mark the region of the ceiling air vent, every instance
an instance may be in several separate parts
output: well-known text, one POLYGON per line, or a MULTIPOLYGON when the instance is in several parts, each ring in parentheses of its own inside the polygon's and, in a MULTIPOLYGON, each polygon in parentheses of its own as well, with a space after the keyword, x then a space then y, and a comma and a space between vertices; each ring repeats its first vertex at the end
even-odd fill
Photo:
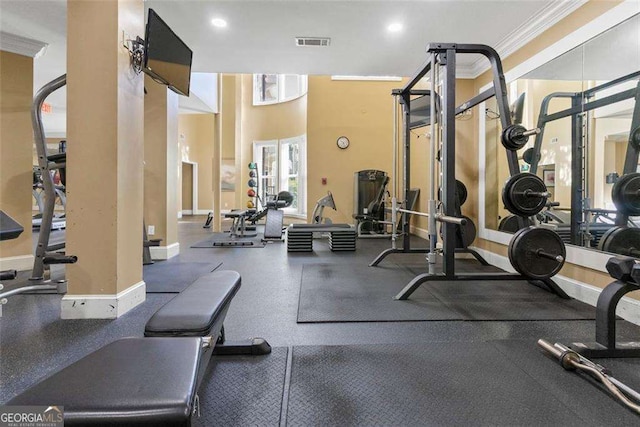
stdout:
POLYGON ((318 47, 329 47, 331 38, 321 37, 296 37, 295 39, 296 45, 301 47, 305 46, 318 47))

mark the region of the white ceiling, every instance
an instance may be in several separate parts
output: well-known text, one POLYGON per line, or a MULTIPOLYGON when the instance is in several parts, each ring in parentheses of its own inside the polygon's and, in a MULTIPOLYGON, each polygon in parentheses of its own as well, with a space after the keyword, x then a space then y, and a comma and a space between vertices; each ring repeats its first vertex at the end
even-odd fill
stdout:
MULTIPOLYGON (((193 72, 272 73, 411 76, 426 60, 425 46, 430 42, 482 43, 497 47, 499 51, 509 53, 587 0, 444 0, 382 1, 360 0, 341 1, 327 0, 265 0, 259 1, 237 0, 147 0, 144 6, 153 8, 194 51, 193 72), (331 46, 327 48, 295 47, 295 36, 331 37, 331 46), (213 17, 222 17, 228 21, 228 28, 216 29, 209 23, 213 17), (393 34, 388 33, 386 27, 393 22, 402 23, 403 31, 393 34)), ((34 89, 66 72, 66 0, 0 0, 0 30, 49 43, 46 53, 35 60, 34 89)), ((483 65, 474 55, 458 58, 459 69, 471 76, 481 70, 483 65)), ((48 99, 55 109, 63 109, 66 102, 64 90, 60 90, 48 99)))
MULTIPOLYGON (((478 43, 496 45, 522 24, 522 19, 535 14, 549 4, 550 0, 516 1, 357 1, 201 1, 147 0, 146 6, 155 10, 167 23, 194 51, 193 69, 197 71, 232 72, 250 73, 257 72, 271 73, 411 76, 426 59, 425 46, 430 42, 478 43), (331 37, 331 46, 326 48, 296 47, 294 41, 295 36, 331 37), (209 22, 215 17, 222 17, 228 21, 228 28, 215 29, 209 22), (404 28, 400 33, 390 34, 386 28, 393 22, 402 23, 404 28)), ((466 58, 461 61, 471 64, 476 58, 466 58)))

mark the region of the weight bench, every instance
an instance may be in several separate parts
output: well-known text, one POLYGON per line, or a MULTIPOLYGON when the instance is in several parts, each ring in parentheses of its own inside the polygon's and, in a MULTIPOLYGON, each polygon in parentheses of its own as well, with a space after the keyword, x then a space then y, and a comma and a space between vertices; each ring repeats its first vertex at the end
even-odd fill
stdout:
POLYGON ((198 389, 212 354, 268 354, 271 348, 263 339, 255 338, 247 344, 224 344, 223 322, 231 301, 240 287, 241 276, 235 271, 217 271, 201 277, 156 312, 145 326, 145 338, 124 338, 107 345, 54 374, 9 401, 7 405, 63 405, 65 425, 139 425, 190 426, 192 415, 199 412, 198 389), (214 347, 220 347, 220 351, 214 351, 214 347))
POLYGON ((232 210, 232 211, 224 213, 224 218, 229 218, 233 220, 232 225, 230 231, 230 237, 234 238, 255 237, 258 233, 251 233, 247 232, 246 224, 246 220, 250 214, 247 210, 232 210))

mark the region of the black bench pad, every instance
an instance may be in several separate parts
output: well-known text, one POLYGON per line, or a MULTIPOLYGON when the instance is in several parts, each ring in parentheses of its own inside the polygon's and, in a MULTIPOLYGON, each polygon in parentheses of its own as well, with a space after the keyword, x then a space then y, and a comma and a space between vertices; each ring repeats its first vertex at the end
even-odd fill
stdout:
POLYGON ((63 405, 65 425, 130 425, 185 426, 190 425, 197 388, 198 369, 202 358, 202 339, 188 338, 125 338, 114 342, 92 353, 46 379, 9 401, 7 405, 63 405))
POLYGON ((241 286, 241 278, 238 272, 223 270, 209 273, 201 277, 158 310, 147 323, 145 330, 145 336, 192 336, 202 337, 218 333, 231 301, 241 286))

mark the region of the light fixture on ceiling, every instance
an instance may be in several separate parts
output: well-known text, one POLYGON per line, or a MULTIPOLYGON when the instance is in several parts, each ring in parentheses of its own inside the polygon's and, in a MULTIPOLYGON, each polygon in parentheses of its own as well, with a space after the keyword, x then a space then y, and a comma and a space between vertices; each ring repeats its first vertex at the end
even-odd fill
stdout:
POLYGON ((396 22, 392 23, 387 26, 387 31, 391 33, 397 33, 401 31, 402 31, 403 27, 402 23, 396 22))
POLYGON ((211 24, 215 27, 220 28, 224 28, 228 26, 227 21, 221 18, 215 18, 211 20, 211 24))

